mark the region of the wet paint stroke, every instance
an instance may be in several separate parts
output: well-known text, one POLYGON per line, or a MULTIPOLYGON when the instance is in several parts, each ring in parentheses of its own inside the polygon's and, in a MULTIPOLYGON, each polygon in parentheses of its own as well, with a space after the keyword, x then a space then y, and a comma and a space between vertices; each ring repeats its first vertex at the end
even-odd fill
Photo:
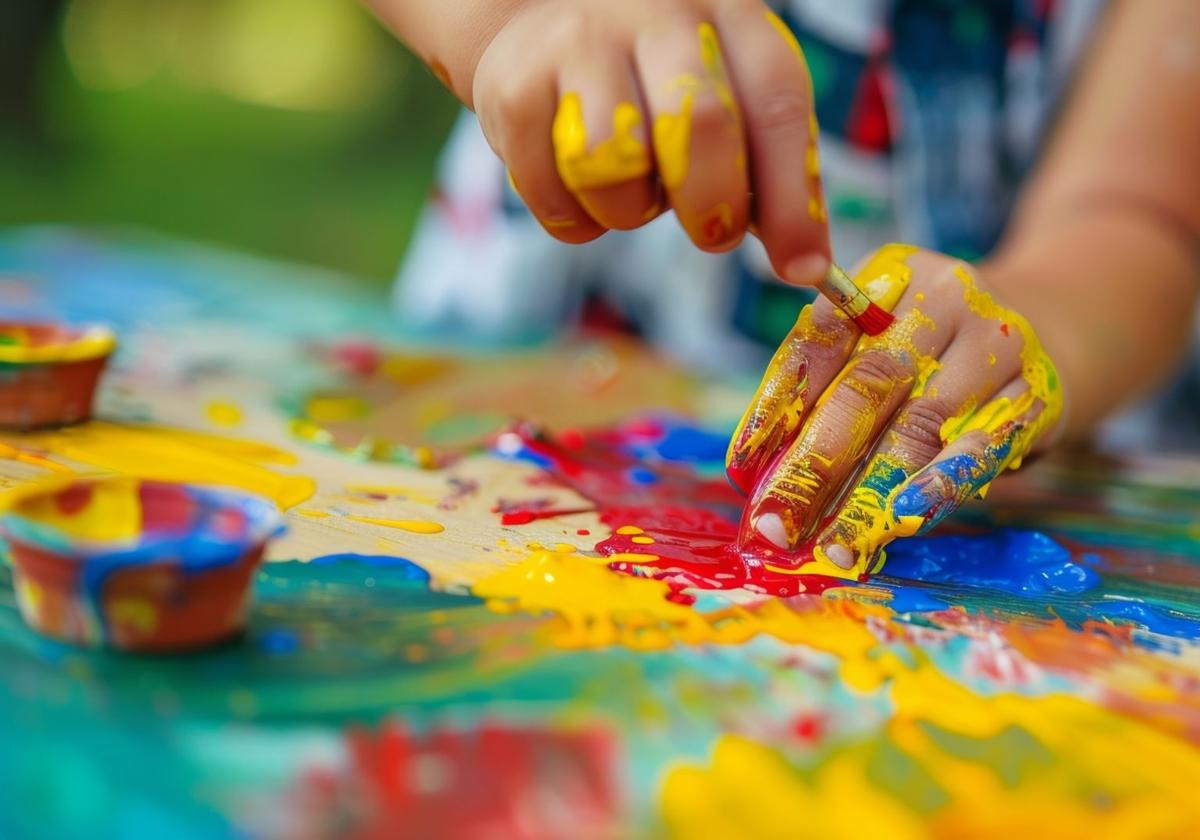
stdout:
POLYGON ((80 467, 155 480, 224 485, 248 491, 269 498, 285 511, 313 496, 316 486, 311 478, 277 471, 297 463, 295 455, 266 444, 162 426, 94 421, 81 426, 33 433, 0 441, 0 456, 38 463, 53 462, 62 467, 54 471, 86 472, 80 467))
MULTIPOLYGON (((785 597, 819 593, 856 583, 841 576, 814 573, 811 561, 761 543, 739 544, 740 496, 721 480, 697 477, 696 462, 720 460, 719 438, 665 419, 659 423, 633 422, 623 429, 603 431, 567 449, 526 427, 506 434, 506 454, 537 464, 592 502, 611 533, 594 546, 613 571, 666 585, 657 589, 615 583, 605 589, 605 577, 596 573, 596 557, 560 558, 530 557, 520 569, 497 579, 508 587, 501 592, 495 579, 486 588, 492 601, 525 606, 531 611, 551 611, 560 591, 565 604, 585 605, 591 612, 568 619, 591 627, 617 614, 624 599, 641 604, 631 626, 662 624, 678 642, 715 641, 718 637, 674 608, 695 603, 697 590, 742 590, 761 596, 785 597), (537 571, 548 563, 572 566, 572 574, 537 571), (522 580, 544 590, 527 602, 522 580), (590 581, 575 591, 576 574, 590 581), (657 614, 645 609, 651 602, 663 610, 657 614)), ((1074 619, 1087 615, 1186 638, 1200 637, 1200 627, 1186 603, 1143 603, 1131 610, 1105 594, 1096 571, 1050 538, 1033 531, 1000 530, 976 536, 949 536, 896 543, 896 568, 885 566, 882 582, 866 589, 889 594, 903 612, 938 612, 967 592, 983 593, 979 601, 986 604, 991 594, 1016 598, 1008 607, 1018 614, 1054 618, 1058 610, 1074 619)), ((520 525, 535 517, 505 519, 506 524, 520 525)), ((614 639, 610 628, 595 638, 614 639)), ((546 519, 561 512, 549 510, 546 519)))
MULTIPOLYGON (((447 582, 445 554, 466 534, 405 537, 401 555, 336 553, 266 564, 253 574, 255 601, 244 636, 200 655, 141 658, 95 653, 37 637, 20 620, 10 565, 0 561, 0 665, 8 691, 0 692, 0 835, 77 837, 110 834, 157 837, 479 835, 480 825, 535 836, 761 836, 1190 837, 1199 834, 1195 789, 1200 742, 1195 593, 1200 584, 1195 482, 1161 461, 1139 469, 1049 464, 993 487, 986 506, 968 505, 932 534, 891 543, 887 565, 867 582, 811 574, 793 558, 734 546, 743 499, 723 479, 724 435, 666 417, 623 420, 670 384, 663 372, 631 389, 640 398, 603 418, 548 418, 546 432, 528 425, 503 432, 493 442, 497 467, 530 476, 526 488, 493 493, 485 479, 474 492, 478 521, 508 534, 473 578, 487 598, 447 582), (563 485, 580 495, 559 505, 563 485)), ((156 347, 184 333, 145 314, 186 310, 294 334, 335 313, 333 329, 345 330, 348 285, 311 307, 299 306, 295 266, 270 281, 261 262, 189 260, 188 251, 128 250, 120 260, 95 237, 0 234, 0 261, 32 253, 17 269, 45 277, 53 298, 155 333, 156 347)), ((304 499, 288 454, 242 443, 131 428, 44 438, 2 437, 14 484, 30 475, 130 468, 140 446, 173 477, 185 477, 209 459, 232 478, 282 501, 304 499)), ((362 475, 373 453, 401 461, 381 440, 443 456, 421 433, 388 418, 327 437, 320 459, 342 452, 362 475)), ((355 344, 336 354, 346 380, 331 396, 364 396, 346 385, 386 366, 409 400, 429 366, 355 344)), ((541 388, 560 404, 596 404, 611 378, 564 396, 575 380, 541 370, 530 388, 506 386, 526 409, 541 388)), ((384 518, 406 481, 381 478, 342 490, 384 518)), ((279 356, 292 368, 313 362, 307 343, 279 356)), ((462 398, 439 401, 478 418, 488 406, 462 398)), ((301 516, 335 516, 320 498, 299 505, 301 516)), ((479 450, 474 436, 453 441, 454 459, 479 450)), ((445 494, 430 489, 422 506, 456 498, 447 477, 445 494)), ((262 394, 274 397, 279 382, 259 370, 262 394)), ((886 499, 891 475, 881 469, 875 489, 886 499)), ((310 406, 345 419, 336 400, 310 406)), ((501 377, 493 366, 471 392, 501 377)), ((269 406, 247 404, 247 416, 263 417, 269 406)), ((383 308, 374 300, 358 317, 376 317, 383 308)), ((571 369, 611 371, 614 365, 572 365, 571 369)))

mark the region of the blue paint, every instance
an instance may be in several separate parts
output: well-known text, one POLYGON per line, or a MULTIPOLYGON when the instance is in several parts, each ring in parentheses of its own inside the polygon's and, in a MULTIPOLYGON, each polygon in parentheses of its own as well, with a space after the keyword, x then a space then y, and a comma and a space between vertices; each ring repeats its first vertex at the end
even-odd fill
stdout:
POLYGON ((636 437, 628 440, 622 445, 629 453, 640 459, 699 465, 718 465, 723 469, 730 436, 728 432, 716 432, 693 425, 686 420, 670 417, 655 417, 654 422, 662 428, 661 434, 653 437, 636 437))
POLYGON ((896 487, 900 486, 908 477, 908 473, 900 466, 880 461, 862 477, 861 483, 863 487, 874 492, 882 499, 886 499, 896 487))
POLYGON ((701 463, 718 461, 723 464, 729 444, 729 435, 681 424, 668 426, 663 437, 653 448, 661 459, 673 462, 701 463))
POLYGON ((259 649, 269 654, 284 655, 297 651, 300 647, 300 639, 294 631, 283 628, 276 628, 263 633, 256 639, 259 649))
POLYGON ((632 483, 640 485, 646 485, 658 483, 660 479, 656 473, 644 467, 636 467, 630 469, 627 473, 627 477, 632 483))
POLYGON ((133 541, 115 541, 98 545, 80 540, 56 526, 23 516, 17 509, 4 516, 4 527, 11 537, 76 560, 80 564, 79 583, 80 591, 102 639, 108 641, 109 632, 102 608, 102 592, 109 578, 119 570, 130 567, 166 564, 177 567, 190 576, 239 561, 250 549, 285 531, 282 520, 275 504, 261 497, 210 487, 190 484, 182 486, 193 507, 185 532, 142 531, 133 541), (236 533, 229 533, 229 512, 235 510, 241 515, 241 526, 236 533))
POLYGON ((887 605, 898 613, 931 612, 949 609, 950 603, 934 596, 922 588, 898 585, 891 585, 884 587, 892 593, 892 599, 887 605))
POLYGON ((1007 463, 1017 436, 1023 427, 1013 423, 999 441, 991 443, 978 452, 966 452, 929 465, 916 474, 892 502, 892 513, 899 517, 915 516, 926 520, 918 533, 925 534, 949 515, 965 501, 978 493, 999 474, 1007 463))
POLYGON ((1020 595, 1078 594, 1093 589, 1101 580, 1092 568, 1073 562, 1069 551, 1045 534, 1034 531, 1000 529, 987 534, 975 536, 952 535, 898 541, 889 546, 885 574, 889 577, 916 581, 992 589, 1020 595))
POLYGON ((1107 598, 1087 605, 1091 618, 1101 617, 1112 620, 1116 623, 1131 622, 1141 625, 1147 630, 1169 636, 1200 640, 1200 619, 1183 616, 1141 601, 1107 598))
POLYGON ((364 555, 352 553, 342 553, 315 557, 308 564, 317 566, 350 563, 388 570, 388 577, 428 584, 431 576, 424 568, 405 558, 386 555, 364 555))
MULTIPOLYGON (((900 614, 943 610, 950 606, 949 595, 963 595, 965 590, 996 591, 1012 594, 1036 608, 1034 613, 1058 617, 1077 628, 1089 620, 1108 621, 1115 624, 1132 624, 1164 636, 1200 640, 1200 616, 1190 616, 1140 599, 1115 597, 1100 590, 1102 581, 1095 568, 1104 564, 1096 554, 1085 554, 1075 563, 1067 549, 1041 532, 999 529, 986 534, 971 536, 950 535, 897 541, 889 547, 884 573, 872 584, 893 593, 889 606, 900 614)), ((1139 643, 1153 645, 1152 640, 1138 639, 1139 643)))
POLYGON ((980 455, 964 453, 928 466, 914 477, 908 486, 903 489, 892 502, 892 511, 896 517, 919 517, 927 520, 921 531, 927 530, 940 521, 985 484, 995 478, 995 467, 990 467, 980 455))

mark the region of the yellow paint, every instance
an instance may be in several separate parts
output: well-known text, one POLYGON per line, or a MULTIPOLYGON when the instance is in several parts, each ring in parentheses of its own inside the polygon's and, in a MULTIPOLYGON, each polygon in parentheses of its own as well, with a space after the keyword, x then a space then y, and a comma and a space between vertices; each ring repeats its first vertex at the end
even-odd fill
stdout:
POLYGON ((636 564, 641 563, 647 563, 659 560, 660 555, 636 552, 619 552, 607 556, 608 562, 624 562, 636 564))
POLYGON ((604 564, 614 559, 538 552, 480 582, 472 590, 495 611, 551 615, 545 628, 553 642, 568 647, 623 645, 639 650, 663 649, 673 644, 740 644, 762 633, 828 658, 840 681, 854 692, 877 696, 872 705, 890 710, 879 734, 846 734, 816 763, 807 756, 799 768, 774 749, 738 735, 721 736, 708 763, 676 763, 665 775, 659 797, 663 820, 672 835, 687 838, 884 836, 901 837, 1080 836, 1193 836, 1200 819, 1193 781, 1200 776, 1200 752, 1184 738, 1071 695, 998 692, 979 695, 943 674, 922 649, 896 641, 905 635, 887 607, 844 599, 777 600, 704 612, 667 601, 668 587, 660 581, 613 574, 604 564), (926 806, 915 805, 906 776, 880 776, 880 750, 902 753, 942 794, 926 806), (1009 768, 989 743, 1016 730, 1045 747, 1051 759, 1009 768), (973 741, 963 751, 954 739, 973 741))
POLYGON ((82 361, 106 356, 112 353, 116 346, 115 334, 107 328, 98 326, 85 328, 69 339, 42 343, 36 341, 31 331, 18 325, 0 327, 0 364, 25 364, 82 361))
POLYGON ((131 627, 141 634, 150 634, 154 632, 158 623, 158 613, 154 603, 143 599, 135 598, 122 598, 108 603, 106 611, 110 622, 131 627))
MULTIPOLYGON (((849 387, 856 391, 873 410, 855 413, 852 425, 844 429, 849 438, 837 457, 856 464, 867 455, 873 443, 872 433, 880 413, 899 387, 912 394, 915 388, 922 390, 938 364, 937 359, 918 350, 918 331, 935 329, 933 322, 920 311, 911 310, 888 330, 877 336, 862 335, 854 355, 816 401, 789 455, 761 487, 751 504, 757 508, 765 499, 774 499, 781 506, 777 511, 792 546, 807 534, 805 521, 814 518, 813 507, 826 483, 832 464, 817 449, 826 434, 822 409, 842 387, 849 387), (917 369, 911 379, 883 383, 867 382, 855 376, 856 360, 869 352, 879 352, 898 358, 910 358, 917 369)), ((877 262, 873 259, 859 277, 885 278, 888 284, 878 287, 883 300, 893 305, 908 281, 907 271, 899 271, 891 259, 877 262)), ((860 570, 839 570, 838 577, 855 577, 860 570)), ((816 562, 837 570, 822 554, 817 554, 816 562)))
POLYGON ((963 286, 965 303, 972 312, 984 319, 995 323, 997 329, 1008 329, 1009 340, 1021 342, 1020 354, 1022 375, 1028 389, 1015 399, 999 397, 978 408, 972 406, 962 415, 951 418, 941 427, 941 438, 948 444, 973 431, 981 431, 991 437, 1007 424, 1019 421, 1023 424, 1001 469, 1015 469, 1038 440, 1058 423, 1063 411, 1064 398, 1056 369, 1027 320, 1019 314, 996 303, 991 295, 979 288, 969 268, 961 263, 953 271, 963 286))
POLYGON ((730 83, 719 39, 715 29, 710 23, 704 22, 697 27, 701 60, 704 66, 709 84, 726 111, 732 116, 735 123, 740 125, 740 113, 730 83))
POLYGON ((716 30, 710 23, 701 23, 697 29, 700 57, 705 72, 703 79, 691 73, 680 74, 670 82, 670 89, 681 91, 679 109, 676 113, 662 112, 657 116, 652 127, 652 139, 660 180, 668 190, 677 190, 686 180, 689 168, 691 133, 691 116, 696 96, 703 91, 711 92, 730 115, 730 128, 741 141, 741 116, 730 83, 716 30))
POLYGON ((686 764, 674 766, 667 774, 660 793, 662 814, 672 836, 700 840, 725 840, 729 838, 785 838, 880 837, 905 840, 927 837, 918 816, 871 784, 865 763, 857 754, 836 757, 822 764, 812 778, 804 778, 777 751, 739 735, 723 735, 714 746, 711 767, 704 768, 686 764))
POLYGON ((331 517, 333 514, 327 511, 312 509, 298 509, 294 512, 298 515, 308 518, 320 519, 331 517))
MULTIPOLYGON (((1028 322, 1022 316, 997 304, 992 297, 977 286, 971 273, 963 264, 955 267, 955 274, 962 284, 965 305, 976 315, 995 324, 997 330, 1007 324, 1011 340, 1021 342, 1022 375, 1029 389, 1016 398, 998 397, 979 407, 971 400, 958 415, 947 420, 940 429, 940 437, 947 446, 970 432, 983 432, 990 440, 1020 419, 1023 425, 999 471, 1018 467, 1026 453, 1061 417, 1063 398, 1055 369, 1028 322)), ((859 564, 847 573, 832 564, 820 549, 814 555, 822 572, 848 578, 859 575, 865 562, 875 557, 874 571, 883 563, 882 547, 894 539, 916 533, 925 522, 918 517, 894 517, 890 510, 891 499, 905 489, 902 483, 885 498, 862 484, 853 489, 837 519, 822 537, 822 541, 832 538, 856 552, 859 564)), ((924 316, 915 310, 880 336, 860 339, 859 350, 871 347, 890 347, 893 352, 911 352, 917 360, 920 373, 912 395, 919 396, 938 363, 916 351, 911 333, 924 316)), ((871 271, 889 275, 891 283, 908 283, 894 267, 876 266, 871 271)), ((867 467, 867 472, 899 466, 877 456, 867 467)), ((987 493, 990 485, 983 485, 977 492, 981 497, 987 493)), ((989 362, 995 364, 995 355, 989 355, 989 362)), ((907 246, 887 246, 886 250, 907 246)))
POLYGON ((347 515, 345 518, 353 521, 421 534, 435 534, 443 532, 445 529, 443 525, 437 522, 422 520, 390 519, 355 515, 347 515))
POLYGON ((34 466, 54 472, 68 474, 72 472, 71 468, 54 461, 39 454, 20 447, 0 442, 0 458, 34 466))
POLYGON ((641 545, 647 545, 654 544, 655 540, 653 538, 646 536, 636 536, 631 538, 631 542, 641 545))
POLYGON ((637 535, 643 533, 643 529, 637 526, 631 525, 626 525, 618 528, 615 533, 619 535, 637 535))
POLYGON ((823 341, 822 336, 813 323, 811 305, 802 309, 792 330, 771 359, 755 394, 734 432, 726 458, 727 466, 748 458, 764 446, 777 447, 783 439, 797 429, 804 410, 803 398, 808 386, 807 369, 797 351, 811 341, 823 341))
MULTIPOLYGON (((308 477, 282 474, 269 467, 293 465, 297 461, 293 455, 266 444, 152 425, 123 425, 98 420, 78 426, 21 435, 21 448, 43 452, 69 461, 62 466, 80 473, 79 464, 98 470, 147 479, 226 485, 271 498, 282 510, 292 507, 311 497, 316 484, 308 477)), ((0 457, 7 457, 6 450, 0 448, 0 457)), ((0 497, 0 507, 4 507, 4 497, 0 497)))
POLYGON ((610 559, 593 560, 581 556, 541 551, 533 553, 516 565, 502 570, 475 584, 471 593, 486 600, 490 608, 504 613, 519 610, 534 613, 550 612, 558 616, 561 623, 554 634, 556 643, 568 647, 594 647, 620 643, 636 649, 659 649, 668 647, 676 640, 700 641, 707 636, 708 626, 698 613, 689 608, 666 600, 669 589, 663 582, 617 574, 606 567, 610 559))
POLYGON ((142 510, 138 479, 116 479, 93 482, 87 503, 66 513, 60 509, 60 494, 75 480, 56 478, 23 486, 11 492, 9 509, 12 514, 56 531, 71 540, 92 543, 117 543, 138 542, 142 532, 142 510))
POLYGON ((208 403, 205 410, 208 420, 215 425, 230 427, 240 425, 243 421, 243 414, 238 404, 225 400, 215 400, 208 403))
POLYGON ((572 90, 561 98, 552 128, 552 136, 558 173, 570 190, 592 189, 610 186, 646 176, 652 169, 651 157, 638 130, 642 118, 638 106, 628 100, 618 103, 612 115, 612 136, 590 149, 580 96, 572 90))
POLYGON ((306 419, 316 423, 328 423, 345 422, 363 418, 370 413, 370 405, 360 398, 355 396, 332 394, 328 395, 315 395, 306 400, 304 407, 304 415, 306 419))
POLYGON ((800 44, 795 35, 787 25, 774 11, 767 9, 765 12, 765 16, 768 21, 776 30, 784 40, 800 62, 804 65, 807 74, 807 64, 800 44))
POLYGON ((45 592, 38 583, 23 575, 21 576, 14 576, 13 581, 16 598, 23 612, 32 615, 40 615, 45 601, 45 592))
POLYGON ((897 244, 888 244, 879 249, 854 277, 855 285, 879 306, 889 312, 893 310, 911 281, 911 269, 908 263, 908 258, 919 249, 913 246, 897 244))
POLYGON ((554 552, 565 554, 571 554, 576 552, 577 548, 573 544, 565 543, 557 543, 553 548, 554 552))
POLYGON ((867 836, 948 838, 1017 836, 1094 837, 1185 837, 1200 831, 1200 810, 1191 781, 1200 777, 1200 752, 1182 738, 1168 735, 1143 722, 1068 695, 1024 696, 1008 692, 981 697, 946 677, 912 647, 913 663, 876 651, 852 652, 840 665, 864 670, 890 698, 894 711, 882 734, 858 744, 844 745, 811 770, 795 767, 777 751, 737 735, 726 735, 716 742, 710 766, 678 765, 665 777, 660 800, 663 816, 674 837, 816 837, 867 836), (924 813, 907 797, 902 779, 892 788, 872 770, 872 758, 884 747, 904 753, 941 791, 943 800, 924 813), (1049 751, 1054 760, 1027 763, 1014 779, 987 760, 988 741, 1016 728, 1049 751), (970 755, 954 751, 937 732, 970 739, 980 744, 970 755))
POLYGON ((567 217, 544 217, 546 218, 538 218, 542 225, 547 228, 553 230, 557 230, 573 228, 577 225, 577 221, 573 218, 567 217))
POLYGON ((695 94, 694 85, 684 91, 678 112, 674 114, 663 112, 657 116, 652 128, 652 138, 660 180, 667 189, 675 190, 682 186, 688 174, 691 132, 691 115, 695 94))
POLYGON ((823 223, 827 220, 827 211, 822 200, 817 195, 810 195, 807 206, 809 216, 815 221, 823 223))

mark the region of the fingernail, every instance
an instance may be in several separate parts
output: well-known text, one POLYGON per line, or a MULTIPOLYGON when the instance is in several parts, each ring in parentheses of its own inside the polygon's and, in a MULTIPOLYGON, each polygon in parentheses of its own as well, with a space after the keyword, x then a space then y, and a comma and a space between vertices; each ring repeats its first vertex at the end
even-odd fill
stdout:
POLYGON ((853 568, 855 564, 855 554, 847 547, 837 543, 831 543, 822 547, 822 550, 825 555, 834 565, 847 570, 853 568))
POLYGON ((766 513, 756 518, 753 524, 756 531, 765 539, 779 548, 786 550, 790 548, 787 530, 781 517, 773 513, 766 513))
POLYGON ((792 285, 803 286, 811 286, 817 284, 824 278, 829 266, 829 261, 826 257, 814 253, 795 258, 786 264, 783 274, 784 281, 792 285))

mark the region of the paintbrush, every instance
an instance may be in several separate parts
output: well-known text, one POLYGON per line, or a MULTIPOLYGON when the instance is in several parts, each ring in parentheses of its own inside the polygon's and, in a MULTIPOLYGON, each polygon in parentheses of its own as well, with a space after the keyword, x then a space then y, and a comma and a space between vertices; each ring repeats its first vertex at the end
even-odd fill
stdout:
POLYGON ((894 322, 894 316, 871 301, 865 293, 857 287, 847 273, 831 261, 824 279, 815 287, 849 318, 855 322, 864 333, 871 336, 878 335, 894 322))

